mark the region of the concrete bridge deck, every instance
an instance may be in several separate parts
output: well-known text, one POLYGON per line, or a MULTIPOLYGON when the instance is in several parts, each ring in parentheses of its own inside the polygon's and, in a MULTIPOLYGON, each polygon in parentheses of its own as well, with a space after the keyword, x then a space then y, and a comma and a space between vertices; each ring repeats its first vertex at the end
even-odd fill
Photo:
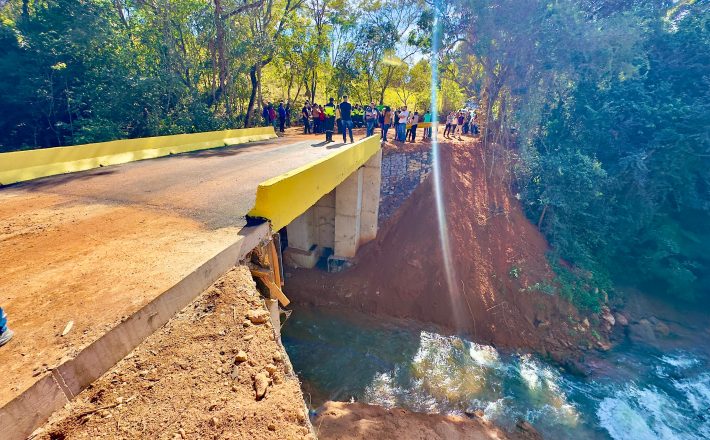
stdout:
POLYGON ((8 312, 11 326, 16 332, 15 340, 0 350, 0 365, 3 369, 3 379, 0 383, 0 408, 30 387, 46 370, 62 363, 96 340, 119 322, 135 312, 236 240, 245 222, 245 214, 254 204, 256 189, 260 182, 333 153, 343 144, 320 145, 323 136, 295 136, 231 147, 207 150, 44 178, 0 189, 0 303, 8 312), (70 321, 74 324, 66 336, 61 335, 70 321))

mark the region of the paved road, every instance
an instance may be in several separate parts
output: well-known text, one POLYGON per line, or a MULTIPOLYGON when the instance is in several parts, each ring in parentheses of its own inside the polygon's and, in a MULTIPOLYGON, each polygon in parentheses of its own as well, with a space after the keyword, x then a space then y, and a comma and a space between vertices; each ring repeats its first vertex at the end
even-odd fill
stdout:
POLYGON ((130 315, 236 240, 246 214, 253 205, 257 184, 262 181, 334 152, 342 144, 332 144, 329 149, 319 144, 322 136, 301 136, 191 153, 45 178, 0 189, 0 303, 8 312, 10 325, 16 332, 16 339, 0 350, 3 379, 0 383, 0 407, 30 386, 42 371, 67 359, 98 338, 123 317, 130 315), (65 336, 60 335, 70 320, 74 328, 65 336))
POLYGON ((38 193, 60 195, 84 203, 95 203, 139 206, 182 215, 195 219, 212 229, 244 225, 244 216, 254 204, 256 187, 260 182, 332 153, 344 144, 339 143, 323 146, 318 138, 310 136, 305 140, 286 138, 232 147, 209 150, 131 163, 41 179, 7 188, 5 192, 31 194, 38 193))

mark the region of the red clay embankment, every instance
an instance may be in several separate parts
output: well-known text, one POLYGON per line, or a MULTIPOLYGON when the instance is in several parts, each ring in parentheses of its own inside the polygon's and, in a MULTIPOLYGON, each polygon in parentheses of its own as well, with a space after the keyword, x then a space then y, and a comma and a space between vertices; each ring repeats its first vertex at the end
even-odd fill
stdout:
POLYGON ((578 317, 575 309, 557 297, 539 291, 540 286, 551 283, 552 273, 546 261, 547 243, 539 232, 526 218, 517 199, 510 193, 507 166, 500 158, 493 162, 491 152, 485 153, 478 141, 452 142, 441 144, 441 176, 447 232, 451 248, 452 286, 447 285, 447 272, 440 241, 433 181, 434 174, 420 186, 379 232, 376 240, 361 248, 355 266, 341 274, 329 274, 319 271, 295 270, 286 287, 288 296, 298 302, 354 308, 365 312, 419 320, 444 326, 455 332, 469 335, 477 341, 504 347, 528 349, 541 352, 565 350, 573 347, 567 322, 569 316, 578 317))

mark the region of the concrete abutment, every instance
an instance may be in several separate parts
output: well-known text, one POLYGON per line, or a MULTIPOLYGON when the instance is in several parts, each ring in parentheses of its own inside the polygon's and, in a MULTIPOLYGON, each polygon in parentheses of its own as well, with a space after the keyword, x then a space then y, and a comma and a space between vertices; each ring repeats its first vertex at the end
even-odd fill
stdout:
POLYGON ((285 264, 296 267, 314 268, 328 248, 331 254, 329 258, 329 270, 337 270, 355 256, 360 246, 376 238, 377 233, 380 198, 382 151, 380 150, 369 159, 366 163, 351 174, 332 191, 325 195, 287 226, 288 246, 284 254, 285 264))

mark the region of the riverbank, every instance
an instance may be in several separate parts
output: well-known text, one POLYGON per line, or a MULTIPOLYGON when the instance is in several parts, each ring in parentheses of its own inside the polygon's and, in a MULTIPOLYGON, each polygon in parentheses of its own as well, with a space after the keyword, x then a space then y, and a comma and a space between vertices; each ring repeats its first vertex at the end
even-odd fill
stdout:
POLYGON ((547 242, 525 216, 518 201, 508 190, 508 170, 500 156, 495 161, 493 155, 502 153, 491 146, 487 152, 476 138, 463 141, 448 140, 440 145, 441 171, 439 176, 443 194, 443 204, 438 206, 433 173, 422 183, 378 232, 378 238, 361 249, 351 268, 336 274, 313 270, 290 269, 290 277, 285 287, 287 295, 296 302, 321 306, 338 306, 376 315, 413 319, 446 327, 451 333, 468 335, 475 341, 500 347, 528 350, 550 356, 578 360, 583 350, 596 347, 605 347, 606 329, 601 319, 585 320, 572 305, 551 292, 554 287, 553 274, 547 263, 547 242), (443 247, 437 215, 439 208, 445 220, 444 232, 449 247, 443 247))
POLYGON ((473 418, 448 415, 418 413, 399 408, 389 409, 376 405, 369 405, 360 403, 328 402, 321 410, 313 422, 319 438, 323 440, 367 440, 371 439, 446 440, 528 440, 542 439, 538 434, 531 430, 523 431, 528 425, 521 424, 519 431, 511 434, 506 433, 487 420, 474 415, 473 418))

